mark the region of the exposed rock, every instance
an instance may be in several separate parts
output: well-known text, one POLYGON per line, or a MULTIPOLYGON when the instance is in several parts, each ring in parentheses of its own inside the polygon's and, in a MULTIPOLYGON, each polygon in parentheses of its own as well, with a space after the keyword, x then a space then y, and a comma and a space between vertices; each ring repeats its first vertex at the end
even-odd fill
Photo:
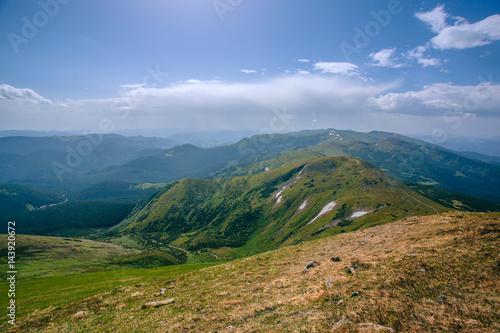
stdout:
POLYGON ((372 327, 379 330, 387 330, 391 332, 395 332, 395 330, 393 328, 380 325, 372 323, 362 323, 358 325, 364 327, 372 327))
POLYGON ((346 266, 345 269, 346 273, 354 275, 356 275, 356 271, 355 271, 354 267, 350 266, 346 266))
POLYGON ((309 262, 309 263, 305 265, 304 270, 303 269, 302 274, 305 274, 308 270, 309 269, 315 267, 319 265, 319 263, 315 261, 313 261, 309 262))
POLYGON ((131 296, 132 297, 136 297, 141 296, 145 293, 141 292, 134 292, 136 293, 132 293, 131 296))
POLYGON ((173 298, 168 299, 163 301, 158 301, 146 303, 143 307, 157 307, 170 304, 175 302, 175 299, 173 298))
POLYGON ((162 288, 160 291, 160 294, 163 295, 164 295, 167 289, 166 288, 162 288))
POLYGON ((89 313, 86 311, 80 311, 76 313, 72 316, 76 317, 80 317, 85 316, 89 313))
POLYGON ((325 280, 325 286, 327 290, 331 289, 333 287, 334 279, 333 277, 330 277, 325 280))
POLYGON ((170 280, 165 282, 164 281, 163 285, 167 285, 172 284, 178 281, 174 280, 170 280))

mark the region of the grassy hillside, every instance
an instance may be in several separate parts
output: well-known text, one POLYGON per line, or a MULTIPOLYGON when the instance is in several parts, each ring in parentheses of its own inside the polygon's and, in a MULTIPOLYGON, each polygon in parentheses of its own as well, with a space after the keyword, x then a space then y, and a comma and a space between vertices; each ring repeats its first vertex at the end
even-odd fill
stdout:
MULTIPOLYGON (((123 271, 79 274, 51 280, 45 279, 24 282, 18 302, 23 305, 17 328, 11 331, 24 332, 33 331, 58 332, 62 330, 80 332, 230 332, 454 332, 494 332, 499 330, 500 278, 498 255, 500 213, 467 213, 455 212, 425 217, 412 217, 395 222, 281 249, 228 263, 196 270, 191 266, 178 266, 153 270, 128 271, 128 276, 123 271), (176 302, 160 307, 145 307, 145 303, 173 298, 176 302), (157 295, 161 288, 167 289, 165 295, 157 295), (312 267, 304 271, 304 266, 312 262, 312 267), (345 267, 351 267, 355 270, 347 272, 345 267)), ((7 331, 5 322, 2 327, 7 331)))
MULTIPOLYGON (((85 272, 110 269, 109 262, 120 257, 128 257, 139 254, 140 250, 107 243, 97 242, 89 240, 39 236, 23 235, 16 235, 16 256, 18 275, 18 279, 45 278, 85 272)), ((0 245, 0 264, 7 268, 7 235, 0 235, 2 241, 0 245)), ((2 279, 8 276, 5 270, 0 273, 2 279)))
POLYGON ((432 214, 444 211, 443 207, 411 190, 374 167, 370 164, 357 159, 344 157, 323 157, 250 176, 221 179, 185 179, 170 184, 156 195, 136 206, 128 218, 110 230, 117 235, 123 234, 139 235, 143 238, 158 244, 171 244, 189 251, 226 248, 217 254, 225 257, 242 256, 304 241, 382 223, 394 221, 407 216, 432 214), (329 204, 331 209, 318 216, 329 204))
POLYGON ((65 200, 63 196, 44 190, 12 184, 2 184, 0 187, 0 217, 32 210, 42 206, 53 204, 61 202, 65 200))

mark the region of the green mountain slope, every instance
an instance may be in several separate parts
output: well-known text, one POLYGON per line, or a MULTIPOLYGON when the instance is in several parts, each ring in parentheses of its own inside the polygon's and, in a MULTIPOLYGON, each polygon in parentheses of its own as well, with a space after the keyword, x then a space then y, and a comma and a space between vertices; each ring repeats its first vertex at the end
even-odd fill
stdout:
POLYGON ((361 227, 394 221, 408 216, 434 214, 446 210, 442 206, 414 192, 401 183, 388 176, 367 162, 347 157, 324 157, 249 176, 219 179, 185 179, 170 184, 154 196, 138 205, 127 219, 111 229, 115 234, 137 234, 161 244, 167 243, 192 251, 210 248, 240 248, 231 252, 227 256, 245 255, 324 236, 357 229, 361 227))

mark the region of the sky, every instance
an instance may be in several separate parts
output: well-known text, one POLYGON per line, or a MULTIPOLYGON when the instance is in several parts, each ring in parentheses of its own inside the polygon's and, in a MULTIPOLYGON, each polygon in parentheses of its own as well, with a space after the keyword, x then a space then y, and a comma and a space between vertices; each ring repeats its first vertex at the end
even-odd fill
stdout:
POLYGON ((500 1, 493 1, 299 0, 50 0, 31 1, 0 0, 0 130, 66 130, 104 133, 135 129, 250 130, 261 133, 287 132, 304 129, 331 128, 365 131, 379 130, 433 137, 437 143, 448 136, 488 137, 500 135, 500 1))

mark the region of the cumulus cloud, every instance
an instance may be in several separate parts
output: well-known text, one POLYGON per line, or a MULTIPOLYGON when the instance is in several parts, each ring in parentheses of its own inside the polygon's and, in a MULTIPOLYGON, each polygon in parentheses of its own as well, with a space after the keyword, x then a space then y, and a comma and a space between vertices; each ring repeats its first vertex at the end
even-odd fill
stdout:
POLYGON ((403 64, 397 63, 396 62, 397 58, 394 57, 394 55, 396 48, 392 48, 390 49, 384 49, 378 52, 374 52, 369 55, 372 59, 375 62, 370 65, 377 66, 386 67, 399 68, 403 66, 403 64))
POLYGON ((496 14, 488 17, 476 23, 470 23, 462 17, 452 17, 444 11, 444 5, 440 5, 428 12, 419 12, 415 13, 415 17, 428 25, 432 32, 438 34, 430 40, 431 44, 433 48, 441 50, 452 49, 464 49, 477 47, 486 45, 496 41, 500 40, 500 15, 496 14), (445 21, 452 18, 455 22, 454 25, 450 25, 445 21))
POLYGON ((299 59, 296 61, 301 62, 307 63, 311 61, 307 59, 299 59))
POLYGON ((420 91, 410 91, 402 93, 388 93, 372 99, 374 103, 382 110, 389 112, 402 113, 418 115, 430 115, 449 110, 463 114, 477 114, 483 117, 492 117, 499 118, 498 111, 500 107, 500 85, 496 85, 486 82, 473 86, 459 86, 448 83, 438 83, 431 85, 424 86, 420 91))
POLYGON ((427 46, 419 46, 409 51, 406 55, 407 58, 411 60, 415 60, 424 67, 433 66, 437 67, 441 66, 442 62, 441 59, 436 58, 432 58, 429 56, 425 54, 427 50, 427 46))
POLYGON ((12 86, 5 84, 0 84, 0 99, 20 100, 26 102, 37 104, 52 104, 52 101, 48 100, 41 96, 31 89, 23 88, 16 88, 12 86))
POLYGON ((439 5, 432 10, 428 12, 419 12, 415 13, 415 17, 428 25, 432 32, 439 33, 447 26, 446 19, 448 15, 444 10, 444 5, 439 5))
POLYGON ((496 14, 486 18, 481 21, 472 24, 466 23, 457 24, 453 26, 449 26, 445 28, 435 37, 431 41, 434 48, 443 50, 448 49, 461 49, 472 48, 489 44, 500 39, 500 15, 496 14))
POLYGON ((314 64, 314 70, 319 70, 323 73, 330 73, 347 75, 348 76, 359 75, 358 66, 351 63, 343 62, 318 62, 314 64))
POLYGON ((240 72, 247 74, 252 74, 257 73, 257 71, 248 69, 241 69, 240 72))

